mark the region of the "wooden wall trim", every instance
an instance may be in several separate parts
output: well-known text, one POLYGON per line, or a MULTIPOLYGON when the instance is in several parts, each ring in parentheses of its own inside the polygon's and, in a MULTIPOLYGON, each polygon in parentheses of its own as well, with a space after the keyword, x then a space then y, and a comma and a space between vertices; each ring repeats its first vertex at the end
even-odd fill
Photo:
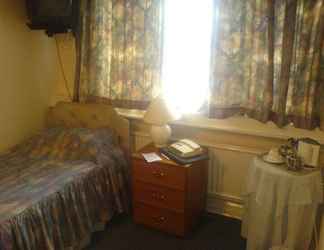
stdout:
MULTIPOLYGON (((239 146, 227 144, 217 143, 211 143, 200 141, 196 141, 201 145, 209 148, 226 150, 231 151, 251 154, 258 155, 265 152, 265 150, 255 148, 251 147, 243 146, 239 146)), ((148 133, 142 132, 133 132, 132 135, 137 137, 150 138, 150 136, 148 133)), ((173 136, 172 135, 171 140, 177 141, 175 140, 183 139, 182 137, 173 136)))
MULTIPOLYGON (((278 127, 272 123, 261 123, 253 119, 246 117, 233 117, 225 119, 210 119, 193 115, 192 115, 170 123, 172 127, 180 127, 188 129, 198 129, 213 132, 221 132, 239 135, 246 135, 260 138, 261 139, 267 139, 286 140, 291 137, 310 137, 319 141, 324 148, 324 132, 318 128, 314 130, 297 129, 289 125, 283 128, 278 127)), ((145 113, 143 110, 138 110, 120 109, 115 109, 119 114, 128 118, 137 123, 144 123, 142 120, 145 113)))

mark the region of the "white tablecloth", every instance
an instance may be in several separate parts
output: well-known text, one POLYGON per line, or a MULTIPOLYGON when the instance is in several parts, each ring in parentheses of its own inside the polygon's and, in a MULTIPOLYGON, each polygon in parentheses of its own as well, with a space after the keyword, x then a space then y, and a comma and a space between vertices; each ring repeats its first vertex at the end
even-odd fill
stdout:
POLYGON ((245 189, 243 195, 245 203, 243 217, 241 235, 247 239, 247 250, 281 250, 285 249, 294 250, 303 250, 308 249, 312 235, 315 218, 318 205, 323 201, 323 194, 321 172, 317 171, 304 170, 300 172, 293 172, 286 170, 285 166, 279 166, 266 163, 258 157, 255 157, 249 169, 245 189))

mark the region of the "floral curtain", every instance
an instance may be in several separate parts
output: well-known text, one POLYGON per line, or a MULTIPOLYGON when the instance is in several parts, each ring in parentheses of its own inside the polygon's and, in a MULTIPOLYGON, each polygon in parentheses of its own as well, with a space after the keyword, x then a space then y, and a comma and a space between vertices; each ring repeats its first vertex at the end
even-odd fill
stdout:
POLYGON ((296 127, 307 128, 313 128, 319 125, 320 107, 320 102, 324 97, 323 84, 323 57, 324 45, 323 41, 324 19, 324 0, 248 0, 244 1, 228 0, 218 0, 214 31, 212 65, 212 87, 210 105, 210 117, 227 117, 237 113, 245 114, 264 122, 271 120, 282 126, 292 121, 296 127))
POLYGON ((162 49, 162 5, 160 0, 80 0, 80 18, 78 28, 76 33, 77 63, 75 91, 75 101, 104 101, 120 107, 135 108, 144 108, 160 88, 161 51, 162 49))

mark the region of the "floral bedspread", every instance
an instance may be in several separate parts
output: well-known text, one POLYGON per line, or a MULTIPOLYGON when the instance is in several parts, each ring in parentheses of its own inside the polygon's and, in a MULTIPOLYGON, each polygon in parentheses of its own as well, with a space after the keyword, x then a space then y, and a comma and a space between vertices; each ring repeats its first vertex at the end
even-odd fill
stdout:
POLYGON ((110 129, 68 129, 56 128, 47 131, 28 140, 0 156, 0 250, 17 249, 21 250, 28 249, 78 249, 85 245, 89 239, 91 232, 101 229, 115 213, 120 213, 128 211, 128 169, 122 152, 117 145, 114 134, 110 129))

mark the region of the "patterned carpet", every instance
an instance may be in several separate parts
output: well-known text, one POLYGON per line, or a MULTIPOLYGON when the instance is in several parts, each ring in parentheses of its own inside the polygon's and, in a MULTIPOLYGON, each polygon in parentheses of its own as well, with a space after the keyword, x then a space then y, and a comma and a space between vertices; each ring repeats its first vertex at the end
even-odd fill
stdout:
POLYGON ((123 216, 116 218, 108 225, 105 231, 94 234, 92 238, 92 243, 86 250, 245 250, 245 241, 240 236, 240 221, 216 215, 207 215, 202 218, 201 222, 193 232, 184 238, 181 238, 147 228, 133 223, 131 217, 123 216))

